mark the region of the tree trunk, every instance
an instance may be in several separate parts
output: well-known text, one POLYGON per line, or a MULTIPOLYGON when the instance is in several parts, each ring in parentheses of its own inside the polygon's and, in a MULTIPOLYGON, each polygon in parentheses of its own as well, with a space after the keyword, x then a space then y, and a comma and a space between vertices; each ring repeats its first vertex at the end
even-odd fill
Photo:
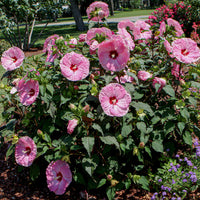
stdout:
POLYGON ((113 0, 109 0, 109 4, 107 5, 109 5, 110 15, 113 16, 114 14, 114 4, 113 0))
POLYGON ((75 1, 76 0, 70 0, 71 8, 74 19, 76 24, 77 30, 82 31, 86 30, 86 28, 83 21, 82 17, 80 13, 80 10, 79 10, 77 5, 75 1))

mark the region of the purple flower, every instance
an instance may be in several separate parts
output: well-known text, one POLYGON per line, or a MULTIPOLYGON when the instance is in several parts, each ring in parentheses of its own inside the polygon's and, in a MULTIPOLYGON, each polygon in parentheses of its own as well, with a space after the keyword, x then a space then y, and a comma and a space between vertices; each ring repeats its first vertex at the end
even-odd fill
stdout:
POLYGON ((188 160, 187 163, 188 166, 193 166, 192 162, 188 160))
POLYGON ((166 196, 167 193, 166 192, 162 192, 162 195, 165 196, 166 196))
POLYGON ((193 182, 197 182, 197 178, 195 174, 193 174, 192 176, 191 174, 190 180, 193 182))
POLYGON ((182 182, 187 182, 187 179, 183 179, 182 182))
POLYGON ((186 193, 188 191, 186 190, 182 190, 182 192, 186 193))
POLYGON ((158 182, 162 182, 162 179, 158 179, 158 182))
POLYGON ((176 183, 174 179, 172 179, 172 184, 175 184, 176 183))

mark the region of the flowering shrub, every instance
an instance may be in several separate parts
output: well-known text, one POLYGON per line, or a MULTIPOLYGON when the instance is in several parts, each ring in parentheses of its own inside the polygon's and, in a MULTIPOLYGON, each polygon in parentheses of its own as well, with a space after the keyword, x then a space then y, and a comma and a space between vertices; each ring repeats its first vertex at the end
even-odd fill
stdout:
POLYGON ((180 199, 180 200, 185 198, 189 192, 194 191, 198 188, 200 178, 199 167, 200 146, 197 137, 193 142, 193 146, 194 153, 186 153, 185 151, 183 155, 181 155, 177 154, 175 159, 171 159, 160 168, 159 168, 157 173, 154 176, 152 180, 156 185, 158 190, 159 191, 153 194, 152 200, 155 199, 160 199, 158 198, 162 196, 162 198, 171 197, 170 199, 180 199))
POLYGON ((192 133, 199 135, 197 113, 197 96, 190 92, 190 88, 200 88, 200 84, 196 81, 199 75, 199 65, 194 64, 200 56, 200 51, 193 40, 186 38, 179 38, 175 33, 175 29, 167 29, 161 37, 157 33, 159 29, 144 23, 126 21, 120 23, 117 34, 104 27, 89 29, 86 35, 81 34, 79 38, 72 44, 72 38, 54 35, 46 40, 44 47, 45 54, 39 57, 25 58, 22 65, 11 71, 7 71, 2 78, 7 78, 7 85, 1 87, 8 93, 3 96, 4 111, 3 115, 7 124, 1 135, 12 142, 6 156, 13 155, 23 137, 30 137, 32 142, 24 142, 21 148, 21 155, 25 154, 28 164, 19 163, 16 155, 16 162, 24 166, 30 166, 30 174, 33 180, 39 176, 42 167, 46 166, 46 174, 47 184, 50 190, 59 195, 64 194, 70 184, 82 185, 87 191, 95 189, 102 190, 102 197, 114 198, 116 190, 127 189, 133 184, 137 184, 145 189, 149 190, 147 171, 159 167, 158 161, 166 149, 172 146, 171 153, 176 153, 180 147, 187 147, 192 145, 192 133), (33 141, 37 148, 37 154, 32 156, 32 145, 33 141), (140 37, 136 37, 135 32, 139 32, 140 37), (184 45, 179 45, 182 40, 184 45))
MULTIPOLYGON (((170 4, 168 5, 164 5, 158 8, 149 16, 149 20, 148 22, 152 25, 156 25, 157 23, 159 24, 164 21, 166 22, 168 18, 171 18, 179 22, 182 28, 186 35, 186 36, 190 36, 190 34, 192 30, 192 22, 194 22, 194 19, 191 18, 193 14, 194 10, 194 9, 191 9, 191 5, 182 1, 178 1, 180 2, 170 4)), ((198 8, 194 8, 196 9, 198 8)))

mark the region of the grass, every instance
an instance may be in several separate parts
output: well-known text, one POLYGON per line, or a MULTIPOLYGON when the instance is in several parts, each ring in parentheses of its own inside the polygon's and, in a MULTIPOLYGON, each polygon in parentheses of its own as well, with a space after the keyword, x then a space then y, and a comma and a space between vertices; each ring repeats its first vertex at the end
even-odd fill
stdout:
MULTIPOLYGON (((151 15, 151 13, 156 9, 148 9, 144 10, 140 9, 128 9, 130 10, 122 11, 114 11, 114 15, 113 16, 109 16, 109 18, 113 19, 114 18, 120 18, 127 17, 138 16, 147 15, 151 15)), ((74 18, 72 17, 68 17, 66 18, 59 18, 58 17, 57 22, 74 22, 74 18)), ((88 20, 87 16, 82 16, 83 20, 86 21, 88 20)), ((37 22, 37 24, 45 23, 48 21, 44 20, 40 22, 37 22)))
MULTIPOLYGON (((0 127, 3 122, 2 114, 3 110, 3 106, 1 104, 0 102, 0 127)), ((0 79, 5 72, 5 69, 0 65, 0 79)), ((0 100, 2 100, 1 94, 2 96, 4 94, 0 88, 0 100)), ((0 82, 1 83, 5 83, 5 78, 4 80, 0 82)))
MULTIPOLYGON (((37 27, 39 26, 34 27, 33 35, 32 37, 32 41, 34 41, 37 37, 37 42, 35 43, 35 47, 39 47, 43 46, 43 44, 46 38, 51 35, 56 34, 64 36, 65 34, 69 34, 74 37, 78 37, 78 36, 81 32, 76 30, 76 26, 74 25, 58 25, 54 26, 47 26, 45 30, 42 35, 38 38, 38 36, 40 32, 42 29, 42 27, 37 27)), ((114 16, 110 16, 109 18, 119 18, 135 16, 148 15, 149 15, 155 10, 151 9, 147 10, 133 9, 134 10, 120 11, 116 11, 114 12, 114 16)), ((70 17, 66 18, 58 18, 58 21, 56 22, 74 22, 73 17, 70 17)), ((21 29, 22 36, 24 33, 24 28, 23 26, 19 29, 21 29)), ((4 39, 4 37, 1 32, 0 35, 0 39, 4 39)), ((87 17, 85 16, 83 16, 83 20, 86 21, 87 21, 87 17)), ((40 23, 44 23, 47 21, 40 21, 42 22, 37 22, 40 23)))

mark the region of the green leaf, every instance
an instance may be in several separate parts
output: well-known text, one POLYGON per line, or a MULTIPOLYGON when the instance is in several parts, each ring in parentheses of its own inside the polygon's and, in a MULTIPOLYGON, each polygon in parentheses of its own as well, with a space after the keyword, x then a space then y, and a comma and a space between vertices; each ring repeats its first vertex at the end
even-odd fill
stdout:
POLYGON ((145 146, 145 150, 152 159, 151 151, 149 147, 147 146, 145 146))
POLYGON ((108 199, 109 200, 113 200, 115 196, 115 188, 113 187, 109 187, 106 192, 108 199))
POLYGON ((167 121, 164 126, 165 135, 166 135, 171 132, 175 129, 175 123, 172 121, 167 121))
POLYGON ((192 145, 192 137, 190 132, 186 131, 185 132, 183 135, 183 139, 186 144, 191 145, 192 145))
POLYGON ((103 136, 105 137, 100 137, 101 141, 104 143, 108 145, 113 145, 113 143, 116 147, 116 148, 120 150, 119 144, 117 140, 114 136, 103 136))
POLYGON ((136 125, 138 129, 139 129, 141 133, 146 133, 146 124, 143 122, 137 122, 136 125))
POLYGON ((47 84, 46 87, 48 91, 49 91, 52 96, 54 92, 54 87, 50 84, 47 84))
POLYGON ((39 177, 40 173, 40 169, 38 165, 36 164, 32 164, 30 168, 30 177, 33 182, 35 180, 39 177))
POLYGON ((15 150, 14 145, 11 145, 7 151, 6 154, 6 161, 10 155, 14 153, 14 148, 15 150))
POLYGON ((53 102, 51 102, 49 106, 49 108, 47 112, 49 113, 52 118, 55 118, 55 114, 57 109, 55 103, 53 102))
POLYGON ((93 128, 99 132, 103 135, 104 135, 103 131, 100 125, 95 123, 93 123, 92 125, 92 129, 93 128))
POLYGON ((140 99, 145 95, 141 93, 140 93, 136 91, 135 91, 133 95, 133 99, 137 99, 135 100, 140 99))
POLYGON ((152 147, 155 151, 160 152, 162 153, 163 151, 163 145, 161 140, 154 140, 152 143, 152 147))
POLYGON ((97 164, 96 163, 91 160, 93 159, 87 158, 83 158, 82 163, 82 165, 86 172, 87 172, 91 177, 93 173, 97 166, 97 164))
POLYGON ((150 106, 146 103, 140 102, 133 102, 135 101, 131 102, 131 104, 130 105, 134 107, 137 111, 141 109, 147 111, 152 115, 153 115, 153 111, 150 106))
POLYGON ((185 123, 183 122, 178 122, 178 127, 181 133, 182 133, 185 127, 185 123))
POLYGON ((124 123, 124 125, 122 127, 121 135, 124 137, 126 137, 131 133, 132 129, 132 124, 128 124, 128 125, 124 123))
POLYGON ((149 183, 148 179, 144 176, 141 176, 139 180, 140 185, 141 183, 142 188, 148 191, 149 191, 149 183))
POLYGON ((104 185, 106 184, 106 179, 101 179, 98 184, 97 187, 98 188, 99 188, 104 185))
POLYGON ((82 141, 84 147, 87 151, 89 156, 91 156, 91 152, 92 152, 95 141, 94 137, 84 137, 83 136, 82 141))
POLYGON ((180 114, 188 121, 190 117, 190 113, 188 112, 187 108, 184 108, 184 109, 180 111, 180 114))
POLYGON ((175 97, 175 92, 171 85, 166 85, 163 89, 167 94, 173 97, 175 97))

